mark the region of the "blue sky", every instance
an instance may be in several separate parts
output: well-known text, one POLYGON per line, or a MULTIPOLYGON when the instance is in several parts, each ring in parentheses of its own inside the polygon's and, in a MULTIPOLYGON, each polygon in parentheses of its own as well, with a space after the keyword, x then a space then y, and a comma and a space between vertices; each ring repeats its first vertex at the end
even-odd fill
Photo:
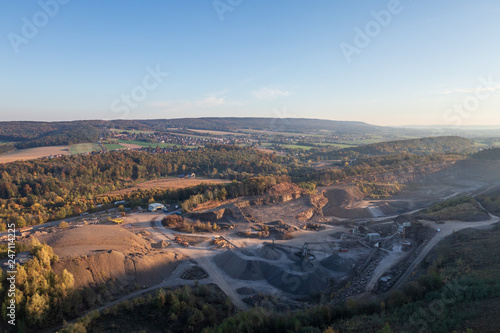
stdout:
POLYGON ((493 0, 416 1, 286 0, 273 1, 255 0, 180 1, 76 0, 6 1, 0 2, 0 120, 44 120, 170 118, 222 116, 296 117, 362 121, 379 125, 437 124, 450 125, 500 125, 500 44, 497 39, 500 28, 500 2, 493 0))

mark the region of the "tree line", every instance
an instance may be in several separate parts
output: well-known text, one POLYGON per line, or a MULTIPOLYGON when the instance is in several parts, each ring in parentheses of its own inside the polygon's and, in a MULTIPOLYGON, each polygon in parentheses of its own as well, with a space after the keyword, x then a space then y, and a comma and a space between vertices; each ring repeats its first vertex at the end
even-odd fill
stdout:
MULTIPOLYGON (((180 173, 193 173, 214 178, 223 178, 243 181, 256 175, 275 175, 300 174, 301 168, 293 157, 285 157, 262 153, 256 150, 226 146, 213 146, 190 151, 179 151, 168 153, 161 153, 137 151, 119 151, 92 155, 64 156, 58 158, 16 162, 0 165, 0 219, 5 222, 15 222, 18 227, 43 223, 48 221, 62 219, 95 209, 99 204, 108 204, 118 196, 106 196, 109 192, 124 188, 138 182, 169 176, 176 176, 180 173)), ((158 196, 165 196, 165 200, 185 200, 195 193, 183 190, 158 192, 158 196)), ((128 197, 132 200, 151 198, 150 193, 138 192, 128 197)), ((253 190, 246 192, 235 184, 225 190, 246 193, 258 193, 253 190)))
POLYGON ((36 122, 0 122, 0 140, 9 142, 0 145, 0 153, 7 152, 16 149, 20 149, 59 145, 69 145, 79 143, 97 142, 99 137, 105 135, 102 130, 91 125, 80 122, 64 122, 58 123, 36 122))
MULTIPOLYGON (((75 316, 81 311, 80 291, 74 290, 74 276, 64 269, 60 275, 53 272, 52 265, 59 260, 50 246, 41 243, 34 237, 27 246, 32 256, 24 265, 16 264, 16 270, 15 281, 16 329, 21 332, 28 331, 35 331, 43 327, 47 328, 64 318, 70 318, 75 316)), ((2 305, 2 331, 7 329, 10 318, 6 316, 8 312, 7 307, 11 299, 9 294, 10 282, 5 271, 2 271, 0 294, 2 305)))

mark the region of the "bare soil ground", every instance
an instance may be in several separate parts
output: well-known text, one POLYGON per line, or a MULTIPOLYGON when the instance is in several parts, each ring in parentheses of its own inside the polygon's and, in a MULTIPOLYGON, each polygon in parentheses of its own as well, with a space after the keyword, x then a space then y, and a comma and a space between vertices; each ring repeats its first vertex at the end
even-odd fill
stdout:
POLYGON ((265 148, 258 148, 256 149, 262 152, 270 154, 277 153, 276 151, 271 149, 265 148))
POLYGON ((303 197, 296 200, 294 200, 284 203, 274 205, 252 206, 242 208, 243 212, 248 214, 254 219, 259 222, 268 223, 280 219, 284 221, 290 222, 294 222, 302 224, 304 223, 296 218, 297 215, 305 210, 310 207, 308 203, 308 198, 303 197))
POLYGON ((334 169, 340 169, 340 167, 332 164, 337 163, 340 161, 338 160, 326 160, 324 161, 323 161, 311 164, 312 167, 317 170, 334 169))
POLYGON ((54 155, 70 155, 69 146, 49 146, 47 147, 41 147, 25 149, 17 150, 6 153, 0 155, 0 163, 7 163, 15 161, 19 161, 30 160, 44 157, 48 157, 54 155))
POLYGON ((323 208, 323 212, 324 216, 333 216, 345 218, 366 218, 373 217, 368 208, 371 204, 370 202, 363 200, 364 195, 356 186, 334 185, 332 186, 322 187, 318 190, 325 190, 324 196, 328 199, 328 203, 323 208))
POLYGON ((117 225, 89 225, 80 227, 74 227, 67 230, 61 230, 39 237, 40 241, 49 244, 60 258, 85 255, 90 255, 94 252, 104 250, 108 251, 112 250, 122 252, 144 252, 148 244, 144 239, 125 229, 117 225))
POLYGON ((83 225, 75 223, 68 229, 53 228, 51 233, 39 233, 40 241, 49 244, 60 259, 54 266, 54 270, 59 273, 65 268, 74 275, 76 287, 94 287, 105 285, 109 293, 117 295, 134 290, 139 286, 144 288, 161 283, 166 277, 170 276, 183 257, 163 248, 152 248, 158 241, 145 227, 152 225, 147 221, 152 217, 144 214, 144 218, 139 220, 134 216, 128 216, 124 219, 128 222, 138 221, 140 228, 134 229, 129 225, 102 224, 94 225, 83 225))
POLYGON ((143 182, 129 188, 111 192, 106 195, 126 194, 130 193, 136 190, 141 189, 145 190, 154 188, 159 189, 177 189, 189 187, 196 186, 202 183, 217 184, 228 183, 231 181, 220 179, 196 178, 168 178, 164 179, 160 179, 143 182))

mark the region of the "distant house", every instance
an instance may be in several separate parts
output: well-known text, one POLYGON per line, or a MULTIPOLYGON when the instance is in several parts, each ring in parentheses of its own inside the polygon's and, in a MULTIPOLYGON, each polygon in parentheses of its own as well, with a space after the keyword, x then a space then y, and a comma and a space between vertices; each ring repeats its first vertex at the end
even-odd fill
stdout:
POLYGON ((155 212, 159 210, 162 210, 166 207, 162 204, 158 203, 151 203, 153 204, 149 204, 149 211, 151 212, 155 212))

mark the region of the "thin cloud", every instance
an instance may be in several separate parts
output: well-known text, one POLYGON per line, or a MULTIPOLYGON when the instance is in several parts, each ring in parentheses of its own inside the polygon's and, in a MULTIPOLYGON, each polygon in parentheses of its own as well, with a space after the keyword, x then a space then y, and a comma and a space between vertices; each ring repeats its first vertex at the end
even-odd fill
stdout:
POLYGON ((500 91, 500 84, 498 85, 487 87, 467 88, 460 88, 454 89, 438 92, 438 94, 443 95, 464 94, 473 94, 477 92, 481 93, 482 92, 495 92, 500 91))
POLYGON ((252 95, 258 99, 263 100, 271 100, 279 98, 284 97, 290 96, 292 94, 290 91, 273 88, 264 87, 260 89, 252 92, 252 95))
POLYGON ((158 108, 165 110, 172 111, 185 111, 193 109, 211 108, 226 105, 239 105, 239 103, 227 101, 225 97, 212 96, 208 96, 200 100, 194 101, 159 101, 148 104, 153 107, 158 108))

